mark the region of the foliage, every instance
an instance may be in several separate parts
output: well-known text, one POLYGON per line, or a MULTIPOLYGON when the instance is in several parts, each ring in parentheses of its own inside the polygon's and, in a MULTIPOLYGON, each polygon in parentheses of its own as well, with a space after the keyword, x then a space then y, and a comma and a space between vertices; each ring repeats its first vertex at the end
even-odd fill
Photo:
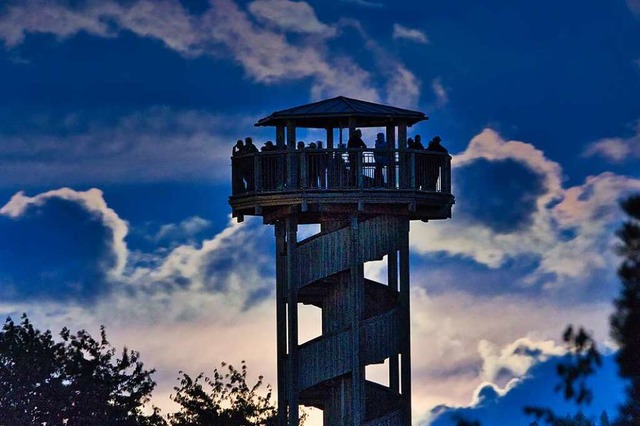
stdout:
MULTIPOLYGON (((562 381, 553 390, 562 391, 566 400, 574 400, 579 405, 591 402, 592 393, 586 384, 586 379, 595 372, 595 367, 601 365, 601 356, 597 349, 595 342, 587 332, 582 328, 576 333, 570 324, 563 334, 563 340, 569 351, 562 362, 557 365, 557 372, 562 381)), ((580 413, 573 417, 559 417, 551 409, 538 407, 524 407, 525 413, 535 416, 539 420, 543 420, 553 426, 588 426, 592 424, 580 413)))
POLYGON ((257 383, 252 386, 246 385, 247 367, 243 360, 240 370, 222 362, 222 369, 227 369, 226 373, 215 369, 212 378, 206 377, 202 372, 194 379, 185 373, 181 372, 180 385, 175 387, 176 394, 171 398, 181 406, 180 412, 169 415, 169 421, 171 426, 211 425, 232 426, 274 425, 277 423, 277 410, 271 403, 271 388, 267 385, 267 396, 258 395, 258 391, 263 382, 263 376, 259 377, 257 383))
POLYGON ((100 341, 93 339, 88 332, 82 330, 73 335, 66 327, 60 332, 61 342, 55 342, 49 329, 43 333, 35 329, 25 314, 19 324, 7 319, 0 333, 0 424, 14 426, 46 424, 50 426, 65 425, 69 426, 95 424, 106 425, 157 425, 158 416, 145 417, 140 409, 148 401, 155 384, 150 377, 154 370, 145 370, 138 353, 124 348, 119 359, 107 340, 105 330, 101 328, 100 341))
POLYGON ((622 286, 619 297, 614 301, 616 310, 611 319, 611 335, 619 345, 619 350, 616 358, 621 376, 629 380, 629 384, 627 388, 627 402, 620 408, 620 415, 617 423, 624 425, 640 425, 640 194, 629 198, 621 203, 621 207, 628 216, 627 220, 616 234, 622 243, 617 247, 618 253, 624 258, 618 270, 618 275, 621 281, 622 286))

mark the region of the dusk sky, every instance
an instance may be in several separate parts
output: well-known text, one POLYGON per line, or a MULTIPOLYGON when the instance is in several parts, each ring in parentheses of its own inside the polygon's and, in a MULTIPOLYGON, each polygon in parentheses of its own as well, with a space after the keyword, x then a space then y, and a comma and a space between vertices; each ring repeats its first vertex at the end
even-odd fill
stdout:
MULTIPOLYGON (((230 219, 230 153, 235 140, 251 135, 259 144, 275 137, 273 128, 254 128, 253 123, 274 111, 340 95, 426 112, 430 119, 409 129, 409 135, 440 136, 453 157, 453 192, 456 197, 452 220, 411 224, 413 424, 450 426, 459 413, 486 426, 527 425, 532 419, 521 414, 523 405, 553 406, 564 412, 577 411, 553 391, 555 363, 564 351, 560 336, 568 323, 590 329, 606 356, 604 366, 591 383, 599 392, 584 412, 595 419, 604 408, 612 414, 624 395, 611 357, 615 350, 607 327, 618 286, 614 231, 622 221, 617 200, 640 190, 640 0, 525 1, 288 0, 0 0, 0 315, 17 318, 25 311, 40 329, 85 328, 96 336, 102 323, 113 346, 140 350, 145 366, 156 368, 154 402, 166 412, 176 408, 168 401, 180 369, 194 375, 212 371, 222 360, 236 365, 246 359, 253 379, 263 373, 266 382, 276 385, 274 229, 253 217, 240 224, 230 219)), ((301 342, 319 334, 319 309, 301 309, 301 342)), ((368 264, 367 276, 381 275, 381 265, 368 264)), ((315 133, 299 132, 299 139, 317 138, 315 133)), ((385 369, 373 368, 368 374, 378 378, 385 369)), ((365 141, 372 148, 373 134, 365 132, 365 141)), ((319 425, 316 410, 308 424, 319 425)))

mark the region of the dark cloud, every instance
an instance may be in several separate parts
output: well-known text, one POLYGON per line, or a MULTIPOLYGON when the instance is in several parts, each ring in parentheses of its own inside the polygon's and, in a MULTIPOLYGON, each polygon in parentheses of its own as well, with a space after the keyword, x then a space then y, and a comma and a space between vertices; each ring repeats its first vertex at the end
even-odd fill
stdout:
MULTIPOLYGON (((478 391, 476 405, 472 407, 454 408, 443 406, 436 407, 431 413, 437 416, 430 426, 453 426, 457 424, 457 419, 477 420, 484 426, 501 426, 505 425, 505 419, 509 419, 509 424, 528 424, 535 419, 524 414, 522 409, 526 406, 532 406, 551 407, 558 415, 575 414, 578 410, 574 404, 566 402, 561 395, 553 391, 554 385, 560 382, 556 372, 558 357, 554 357, 531 368, 527 377, 517 384, 505 394, 501 395, 492 385, 485 385, 478 391)), ((617 370, 613 355, 604 356, 603 365, 587 383, 594 392, 594 398, 591 405, 580 407, 587 417, 597 418, 604 409, 609 413, 610 417, 614 417, 617 407, 623 400, 623 383, 617 375, 617 370)))
POLYGON ((532 170, 522 163, 514 160, 489 161, 484 159, 480 159, 455 170, 455 184, 456 203, 455 214, 462 216, 465 220, 479 222, 489 227, 497 233, 508 233, 517 231, 529 225, 536 208, 536 198, 545 192, 544 177, 532 170))
POLYGON ((16 218, 0 217, 0 298, 16 300, 45 300, 85 302, 92 302, 101 294, 107 290, 107 271, 116 265, 117 259, 111 245, 113 233, 100 217, 88 211, 81 205, 76 202, 59 198, 46 198, 42 205, 33 204, 27 207, 23 214, 16 218))

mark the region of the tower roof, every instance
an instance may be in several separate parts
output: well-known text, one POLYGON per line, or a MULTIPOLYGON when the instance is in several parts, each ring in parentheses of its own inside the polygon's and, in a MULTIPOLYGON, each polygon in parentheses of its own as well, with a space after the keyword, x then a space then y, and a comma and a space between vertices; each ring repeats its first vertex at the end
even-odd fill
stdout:
POLYGON ((334 98, 328 99, 275 112, 268 116, 259 120, 254 126, 284 126, 288 122, 292 122, 296 127, 313 128, 326 128, 349 127, 350 121, 354 127, 379 127, 398 124, 403 121, 409 126, 429 118, 421 112, 339 96, 334 98))

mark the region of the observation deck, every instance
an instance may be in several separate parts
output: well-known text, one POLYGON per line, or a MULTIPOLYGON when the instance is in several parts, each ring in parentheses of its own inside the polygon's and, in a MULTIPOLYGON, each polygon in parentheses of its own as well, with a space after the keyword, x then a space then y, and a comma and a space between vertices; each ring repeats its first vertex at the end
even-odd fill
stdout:
POLYGON ((233 216, 242 221, 246 215, 262 216, 265 223, 271 224, 291 214, 298 214, 300 224, 319 223, 325 219, 355 212, 360 214, 401 216, 413 220, 429 220, 450 218, 454 198, 451 192, 451 158, 447 153, 407 148, 407 125, 427 119, 422 113, 340 97, 275 113, 259 121, 255 126, 276 126, 276 143, 273 150, 232 156, 232 194, 229 200, 233 216), (351 134, 356 127, 384 127, 387 145, 384 149, 366 148, 347 148, 343 139, 343 125, 351 134), (296 127, 325 128, 326 134, 322 149, 296 149, 296 127), (339 131, 339 144, 334 148, 334 134, 339 131))

